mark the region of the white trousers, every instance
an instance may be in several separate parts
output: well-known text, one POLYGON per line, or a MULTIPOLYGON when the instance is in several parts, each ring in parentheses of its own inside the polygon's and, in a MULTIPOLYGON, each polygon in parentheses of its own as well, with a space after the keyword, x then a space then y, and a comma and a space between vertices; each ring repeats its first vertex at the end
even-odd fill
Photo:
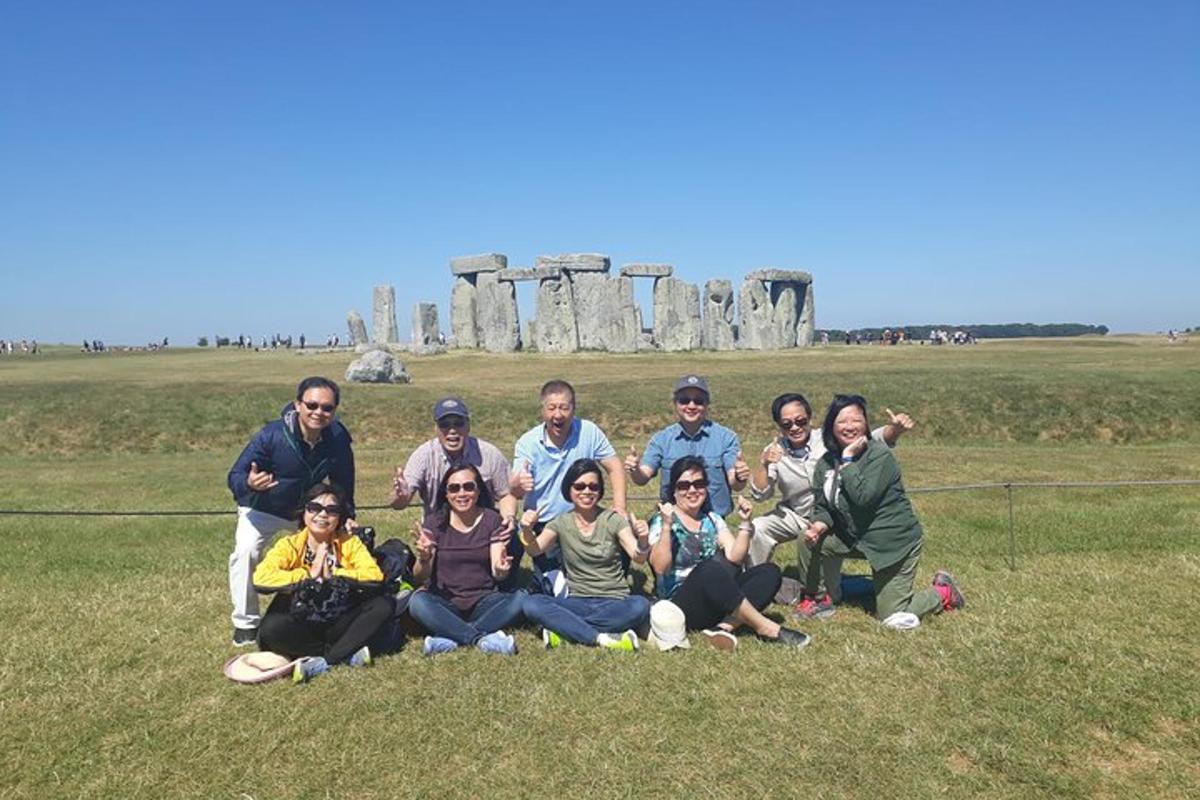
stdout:
POLYGON ((252 577, 266 547, 278 532, 285 530, 296 531, 296 522, 245 507, 239 506, 234 549, 229 558, 229 584, 233 610, 231 617, 233 626, 240 629, 252 629, 258 627, 260 620, 258 595, 253 586, 252 577))

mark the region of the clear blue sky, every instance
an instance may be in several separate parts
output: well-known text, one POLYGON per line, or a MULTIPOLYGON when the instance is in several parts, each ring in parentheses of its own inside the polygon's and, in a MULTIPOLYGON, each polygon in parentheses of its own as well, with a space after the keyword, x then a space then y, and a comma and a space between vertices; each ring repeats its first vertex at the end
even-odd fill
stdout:
MULTIPOLYGON (((933 322, 1079 321, 1129 331, 1200 325, 1200 2, 759 2, 601 3, 109 2, 7 2, 0 29, 0 336, 137 343, 164 336, 188 345, 200 334, 342 333, 350 308, 369 316, 373 284, 395 283, 404 338, 413 302, 436 300, 447 328, 450 256, 503 251, 513 267, 530 265, 539 253, 603 252, 615 262, 669 262, 686 280, 734 279, 762 265, 806 269, 815 275, 818 328, 933 322)), ((523 289, 522 316, 533 312, 523 289)))

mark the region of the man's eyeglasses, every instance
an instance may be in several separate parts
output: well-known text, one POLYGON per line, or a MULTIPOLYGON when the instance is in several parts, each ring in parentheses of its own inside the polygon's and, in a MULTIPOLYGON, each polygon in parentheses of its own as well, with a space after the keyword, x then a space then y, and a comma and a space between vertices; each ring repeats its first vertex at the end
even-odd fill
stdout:
POLYGON ((342 512, 342 507, 336 504, 324 505, 314 501, 310 501, 305 504, 305 511, 315 516, 323 512, 330 516, 340 516, 342 512))
POLYGON ((700 479, 691 481, 681 480, 676 482, 674 486, 675 490, 681 492, 691 490, 705 490, 709 487, 707 479, 700 479))
POLYGON ((331 404, 324 404, 313 401, 302 401, 302 404, 310 411, 315 411, 319 409, 325 413, 331 414, 336 410, 336 406, 331 404))
POLYGON ((467 425, 465 418, 456 416, 448 416, 442 418, 437 421, 437 425, 439 429, 444 431, 454 429, 462 429, 467 425))
POLYGON ((809 426, 810 422, 810 418, 796 418, 794 419, 780 419, 778 424, 781 429, 788 430, 795 428, 799 429, 803 429, 809 426))
POLYGON ((600 491, 601 487, 599 483, 593 482, 575 482, 570 485, 572 489, 577 492, 590 491, 594 493, 600 491))
POLYGON ((456 494, 461 492, 472 493, 476 491, 478 487, 476 481, 468 481, 460 483, 449 483, 446 488, 447 494, 456 494))

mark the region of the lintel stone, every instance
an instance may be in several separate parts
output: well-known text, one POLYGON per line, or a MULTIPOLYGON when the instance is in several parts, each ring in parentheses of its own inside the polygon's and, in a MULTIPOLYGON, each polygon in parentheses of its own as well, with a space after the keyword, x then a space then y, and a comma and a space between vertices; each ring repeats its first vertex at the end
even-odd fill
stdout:
POLYGON ((580 254, 563 254, 543 256, 539 256, 536 261, 536 267, 541 268, 555 268, 570 271, 593 271, 608 272, 611 266, 611 262, 608 256, 600 254, 578 253, 580 254))
POLYGON ((776 281, 811 284, 812 280, 811 273, 797 270, 788 270, 776 268, 764 268, 749 272, 745 277, 745 279, 772 282, 776 281))
POLYGON ((630 263, 622 266, 620 270, 620 275, 626 277, 670 277, 673 273, 673 265, 657 263, 630 263))
POLYGON ((507 258, 504 254, 492 253, 458 257, 450 259, 450 268, 453 275, 465 275, 504 270, 507 266, 507 258))
POLYGON ((498 274, 497 278, 501 281, 513 282, 552 279, 561 279, 563 275, 562 269, 555 267, 537 267, 535 268, 505 269, 498 274))

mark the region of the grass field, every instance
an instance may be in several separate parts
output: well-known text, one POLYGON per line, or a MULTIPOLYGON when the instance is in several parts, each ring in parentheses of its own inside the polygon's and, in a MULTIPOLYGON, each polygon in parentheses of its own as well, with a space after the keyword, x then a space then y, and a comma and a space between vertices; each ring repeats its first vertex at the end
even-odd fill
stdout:
MULTIPOLYGON (((804 652, 786 652, 746 639, 733 657, 697 646, 687 653, 609 654, 581 648, 544 652, 532 631, 519 633, 520 656, 506 660, 468 651, 428 661, 412 648, 365 671, 338 670, 309 686, 236 687, 219 674, 230 648, 225 563, 232 540, 233 517, 0 517, 5 545, 0 563, 0 798, 87 797, 635 797, 1194 797, 1200 794, 1200 598, 1200 491, 1189 488, 1025 489, 1015 495, 1017 570, 1008 568, 1006 495, 998 490, 913 495, 928 534, 922 576, 943 565, 961 577, 969 607, 908 633, 885 632, 857 608, 844 608, 829 622, 804 625, 815 640, 804 652)), ((1120 338, 986 343, 974 347, 820 348, 792 353, 551 357, 460 354, 409 360, 412 386, 346 386, 341 415, 356 437, 360 506, 383 503, 393 467, 432 432, 428 408, 439 395, 461 391, 472 405, 474 432, 506 449, 535 421, 537 387, 552 376, 577 385, 580 414, 600 423, 620 450, 669 422, 669 386, 685 370, 711 376, 715 418, 740 432, 749 455, 766 442, 771 397, 800 388, 821 408, 835 391, 860 391, 879 414, 884 406, 912 413, 920 425, 897 449, 909 488, 1010 481, 1200 479, 1200 345, 1120 338)), ((224 474, 251 434, 277 413, 303 374, 342 375, 349 356, 187 350, 93 356, 53 349, 38 358, 0 358, 0 509, 232 509, 224 474)), ((413 512, 367 511, 359 516, 386 536, 406 533, 413 512)), ((789 566, 795 553, 785 545, 776 557, 789 566)))

